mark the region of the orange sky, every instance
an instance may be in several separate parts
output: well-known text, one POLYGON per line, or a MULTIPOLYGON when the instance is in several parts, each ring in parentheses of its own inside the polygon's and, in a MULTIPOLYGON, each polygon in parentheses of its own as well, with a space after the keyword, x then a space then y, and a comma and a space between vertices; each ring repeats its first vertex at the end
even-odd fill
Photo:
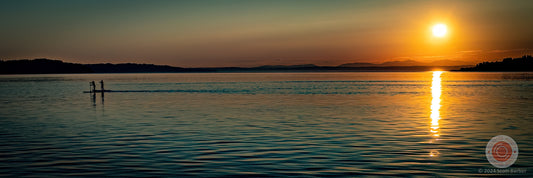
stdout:
POLYGON ((440 60, 453 60, 471 64, 482 61, 532 54, 533 42, 533 1, 507 0, 503 1, 252 1, 191 1, 187 2, 173 1, 132 1, 16 1, 0 2, 0 21, 3 25, 0 29, 0 60, 46 57, 70 62, 89 63, 109 62, 113 63, 128 62, 162 64, 186 67, 248 66, 305 64, 332 65, 355 62, 368 62, 377 63, 400 60, 415 60, 425 62, 440 60), (448 25, 448 34, 443 38, 435 38, 431 33, 431 27, 439 22, 448 25))

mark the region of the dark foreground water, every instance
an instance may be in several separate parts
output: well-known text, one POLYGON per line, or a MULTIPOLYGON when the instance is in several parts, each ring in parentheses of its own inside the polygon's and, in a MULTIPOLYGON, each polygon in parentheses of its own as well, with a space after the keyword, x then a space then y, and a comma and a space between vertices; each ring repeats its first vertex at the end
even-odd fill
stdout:
POLYGON ((397 73, 376 73, 263 73, 141 74, 39 75, 0 75, 0 176, 234 176, 238 175, 257 176, 338 176, 383 175, 472 176, 481 175, 502 175, 502 171, 518 171, 504 175, 533 176, 533 73, 472 73, 446 72, 436 76, 433 72, 397 73), (520 150, 517 161, 509 168, 496 170, 486 159, 485 150, 488 141, 495 135, 508 135, 516 141, 520 150), (105 80, 107 89, 121 91, 95 95, 84 93, 92 80, 105 80))

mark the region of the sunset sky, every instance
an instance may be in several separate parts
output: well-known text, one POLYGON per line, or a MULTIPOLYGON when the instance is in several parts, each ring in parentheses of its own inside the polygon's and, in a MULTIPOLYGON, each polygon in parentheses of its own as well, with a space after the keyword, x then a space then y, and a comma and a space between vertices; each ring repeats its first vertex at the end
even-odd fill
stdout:
POLYGON ((355 62, 368 62, 377 63, 410 59, 428 62, 439 60, 456 60, 471 63, 508 57, 516 57, 533 53, 533 1, 522 0, 480 1, 380 1, 373 0, 361 1, 297 1, 251 0, 235 1, 225 0, 203 1, 86 0, 54 0, 40 1, 15 0, 0 2, 0 60, 18 59, 49 58, 78 63, 120 63, 127 62, 160 64, 187 67, 201 67, 283 65, 303 64, 332 65, 355 62), (436 24, 446 24, 448 33, 443 37, 437 37, 432 34, 432 27, 436 24))

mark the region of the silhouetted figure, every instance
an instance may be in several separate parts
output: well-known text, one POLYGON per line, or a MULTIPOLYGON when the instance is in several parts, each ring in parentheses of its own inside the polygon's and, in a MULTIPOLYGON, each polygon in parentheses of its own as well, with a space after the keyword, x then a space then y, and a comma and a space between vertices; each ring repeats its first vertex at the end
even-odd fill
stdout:
POLYGON ((92 81, 91 80, 90 85, 91 86, 90 93, 96 92, 95 91, 96 86, 94 81, 92 81))
POLYGON ((102 79, 100 82, 101 88, 101 92, 104 93, 104 83, 102 79))

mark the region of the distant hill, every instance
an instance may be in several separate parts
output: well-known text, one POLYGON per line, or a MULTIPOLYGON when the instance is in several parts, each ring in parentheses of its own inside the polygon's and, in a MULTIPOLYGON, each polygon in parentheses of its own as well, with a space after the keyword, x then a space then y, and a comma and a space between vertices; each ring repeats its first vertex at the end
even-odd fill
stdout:
POLYGON ((63 62, 59 60, 41 59, 37 59, 31 60, 23 59, 25 60, 20 60, 0 61, 0 74, 41 74, 64 73, 92 73, 93 71, 87 66, 81 64, 67 63, 63 62))
POLYGON ((403 61, 395 61, 385 62, 379 65, 382 66, 424 66, 428 64, 424 64, 424 63, 412 60, 407 60, 403 61))
POLYGON ((121 64, 83 64, 69 63, 58 60, 44 59, 38 59, 30 60, 24 59, 22 60, 18 60, 0 61, 0 74, 50 74, 73 73, 161 73, 168 72, 166 73, 175 72, 208 72, 213 70, 207 69, 185 68, 162 65, 144 64, 135 64, 131 63, 121 64))
POLYGON ((347 63, 345 64, 340 65, 337 67, 374 67, 379 66, 379 64, 367 63, 347 63))
POLYGON ((469 68, 461 68, 460 71, 533 71, 533 57, 529 55, 525 56, 520 57, 522 58, 506 58, 502 60, 504 61, 494 62, 484 62, 480 63, 473 67, 469 68))
POLYGON ((186 68, 163 65, 127 63, 119 64, 112 64, 108 63, 102 64, 80 64, 64 62, 59 60, 43 59, 39 59, 29 60, 20 60, 0 61, 0 74, 34 74, 89 73, 170 73, 193 72, 340 72, 363 71, 418 71, 441 70, 456 70, 462 66, 453 66, 439 65, 431 63, 423 63, 411 60, 405 61, 398 61, 386 62, 381 64, 363 63, 352 63, 335 66, 318 66, 313 64, 291 65, 268 65, 256 67, 232 67, 198 68, 186 68))
POLYGON ((85 64, 92 72, 97 73, 162 73, 185 72, 206 72, 211 70, 205 69, 185 68, 168 66, 166 65, 142 64, 129 63, 119 64, 113 64, 108 63, 104 64, 85 64))
POLYGON ((301 65, 266 65, 257 67, 253 67, 253 68, 258 69, 282 69, 299 68, 310 68, 319 67, 313 64, 303 64, 301 65))
POLYGON ((349 63, 340 65, 337 67, 391 67, 408 66, 412 67, 413 66, 469 66, 470 64, 466 62, 461 61, 447 60, 438 60, 430 62, 422 62, 414 60, 406 60, 402 61, 390 61, 378 64, 370 63, 349 63))

